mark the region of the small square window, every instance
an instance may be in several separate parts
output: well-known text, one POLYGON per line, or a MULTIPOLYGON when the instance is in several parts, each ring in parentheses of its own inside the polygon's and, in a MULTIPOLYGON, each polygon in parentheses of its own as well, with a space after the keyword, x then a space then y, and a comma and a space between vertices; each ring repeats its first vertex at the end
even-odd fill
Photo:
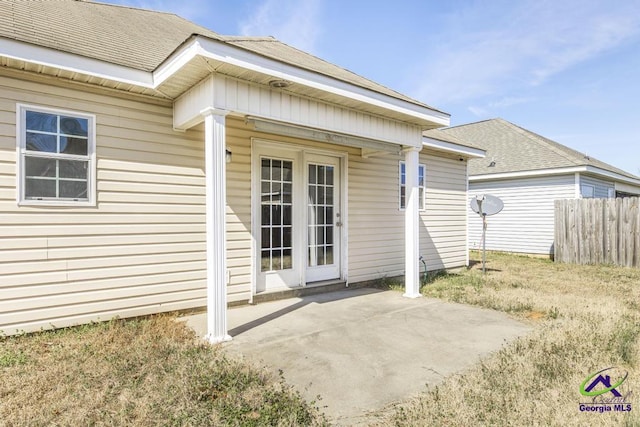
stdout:
POLYGON ((594 198, 595 196, 595 188, 593 185, 583 184, 581 186, 581 196, 584 198, 594 198))
POLYGON ((92 115, 17 104, 17 142, 19 154, 18 177, 18 203, 26 205, 32 204, 55 205, 95 205, 95 119, 92 115))
MULTIPOLYGON (((426 192, 426 166, 423 164, 419 164, 418 173, 419 205, 419 210, 426 210, 426 202, 425 198, 426 192)), ((399 205, 401 210, 405 209, 406 205, 406 163, 402 161, 400 162, 399 185, 399 205)))

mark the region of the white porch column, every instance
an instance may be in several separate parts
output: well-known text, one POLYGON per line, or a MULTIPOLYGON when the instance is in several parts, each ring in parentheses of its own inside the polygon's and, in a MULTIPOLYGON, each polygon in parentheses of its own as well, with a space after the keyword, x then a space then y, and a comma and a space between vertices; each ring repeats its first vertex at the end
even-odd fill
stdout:
POLYGON ((405 290, 404 297, 413 298, 420 297, 419 264, 419 191, 418 187, 419 181, 419 156, 420 148, 415 147, 405 148, 405 256, 405 290))
POLYGON ((225 122, 226 111, 208 108, 200 112, 205 118, 205 169, 206 191, 206 222, 207 274, 207 334, 205 339, 212 343, 227 341, 231 339, 227 332, 227 303, 226 230, 226 145, 225 122))

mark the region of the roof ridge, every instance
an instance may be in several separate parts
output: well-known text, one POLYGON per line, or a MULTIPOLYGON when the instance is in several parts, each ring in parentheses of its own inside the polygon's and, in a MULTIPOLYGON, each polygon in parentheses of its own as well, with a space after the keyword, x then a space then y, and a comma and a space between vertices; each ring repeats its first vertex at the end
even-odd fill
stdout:
POLYGON ((444 131, 451 129, 459 128, 472 125, 476 125, 476 124, 488 122, 496 120, 502 120, 499 118, 493 118, 489 119, 486 119, 474 122, 468 123, 459 124, 459 125, 445 127, 441 128, 444 131))

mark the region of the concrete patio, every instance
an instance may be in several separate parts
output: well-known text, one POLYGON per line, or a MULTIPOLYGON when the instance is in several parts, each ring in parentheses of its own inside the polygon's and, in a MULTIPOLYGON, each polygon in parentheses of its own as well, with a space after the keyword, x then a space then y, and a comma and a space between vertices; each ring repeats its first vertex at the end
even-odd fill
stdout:
MULTIPOLYGON (((367 414, 425 390, 425 385, 436 385, 447 376, 473 365, 489 353, 497 350, 507 341, 527 333, 531 329, 499 312, 426 298, 404 299, 399 292, 360 288, 228 309, 228 320, 232 341, 224 344, 225 349, 277 371, 281 369, 287 382, 293 385, 309 400, 315 400, 331 421, 338 425, 367 424, 367 414)), ((206 334, 206 318, 204 314, 186 317, 187 324, 201 336, 206 334)))

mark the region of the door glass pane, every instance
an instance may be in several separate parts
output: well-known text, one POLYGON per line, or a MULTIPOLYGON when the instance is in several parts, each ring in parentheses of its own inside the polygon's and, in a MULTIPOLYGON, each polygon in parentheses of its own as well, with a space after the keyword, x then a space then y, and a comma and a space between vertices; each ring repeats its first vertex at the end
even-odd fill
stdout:
POLYGON ((334 180, 334 167, 321 165, 310 164, 308 176, 308 220, 308 254, 307 258, 310 267, 333 264, 333 256, 328 256, 328 247, 332 250, 333 236, 333 224, 334 180))
POLYGON ((293 268, 292 255, 292 187, 293 183, 292 178, 293 165, 291 161, 264 158, 261 162, 261 202, 262 206, 261 213, 261 271, 272 271, 293 268))

